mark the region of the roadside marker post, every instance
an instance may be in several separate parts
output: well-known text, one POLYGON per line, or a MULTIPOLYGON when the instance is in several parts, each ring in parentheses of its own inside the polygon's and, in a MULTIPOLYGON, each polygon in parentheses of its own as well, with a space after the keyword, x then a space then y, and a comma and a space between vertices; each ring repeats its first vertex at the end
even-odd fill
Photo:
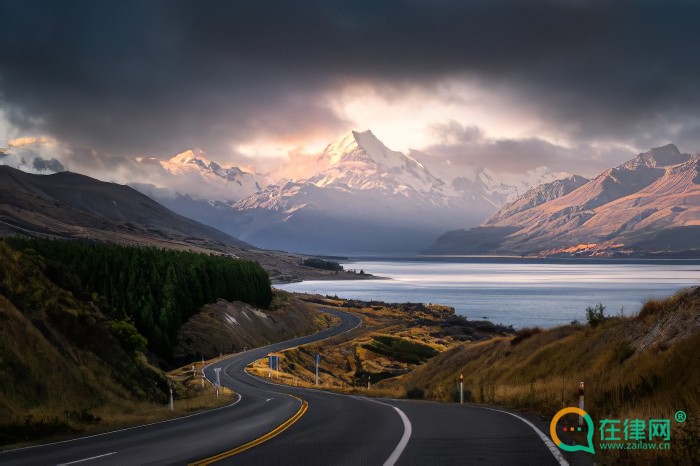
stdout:
POLYGON ((221 368, 216 368, 214 369, 216 376, 217 381, 216 388, 216 395, 218 399, 219 397, 219 393, 221 385, 220 378, 220 374, 221 368))
MULTIPOLYGON (((585 410, 584 407, 584 383, 582 380, 579 385, 579 407, 581 410, 585 410)), ((583 418, 580 414, 578 417, 578 422, 579 426, 582 426, 583 422, 583 418)))
POLYGON ((460 374, 459 378, 459 382, 460 404, 463 404, 463 378, 464 380, 463 374, 460 374))
POLYGON ((169 407, 172 412, 174 410, 174 406, 173 391, 172 386, 169 388, 170 392, 169 407))
POLYGON ((202 354, 202 358, 201 375, 201 386, 203 389, 205 385, 204 381, 205 377, 204 372, 204 358, 202 354))
POLYGON ((318 352, 315 355, 315 385, 318 385, 319 381, 319 365, 321 356, 318 352))

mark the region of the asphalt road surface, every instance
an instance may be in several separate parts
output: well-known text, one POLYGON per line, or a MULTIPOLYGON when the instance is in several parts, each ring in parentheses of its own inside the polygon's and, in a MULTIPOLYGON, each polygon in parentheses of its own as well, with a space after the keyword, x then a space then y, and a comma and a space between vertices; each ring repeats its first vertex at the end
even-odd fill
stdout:
POLYGON ((83 438, 0 453, 0 464, 74 464, 78 465, 107 464, 186 464, 214 458, 217 464, 256 465, 410 465, 527 464, 534 465, 565 464, 557 458, 534 428, 512 414, 475 406, 413 401, 380 400, 270 384, 245 373, 244 367, 271 352, 319 340, 351 330, 360 324, 359 317, 328 309, 343 320, 339 326, 308 336, 237 354, 206 368, 205 373, 210 380, 216 380, 215 369, 220 368, 221 383, 240 394, 239 399, 229 406, 180 419, 83 438))

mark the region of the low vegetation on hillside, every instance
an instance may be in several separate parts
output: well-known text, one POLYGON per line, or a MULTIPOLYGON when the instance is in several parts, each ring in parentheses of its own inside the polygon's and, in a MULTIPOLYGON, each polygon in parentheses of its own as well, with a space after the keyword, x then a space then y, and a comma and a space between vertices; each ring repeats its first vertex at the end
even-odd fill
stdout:
POLYGON ((290 293, 275 289, 269 309, 264 312, 248 304, 241 302, 230 302, 222 300, 206 305, 183 325, 178 333, 174 356, 179 360, 192 360, 202 357, 209 358, 266 345, 271 342, 290 339, 313 333, 331 325, 328 314, 319 313, 309 305, 299 300, 290 293))
MULTIPOLYGON (((275 373, 276 380, 299 385, 315 385, 314 357, 316 353, 322 354, 320 368, 320 385, 345 391, 394 396, 402 395, 401 390, 372 388, 378 382, 404 374, 443 352, 465 341, 483 341, 497 336, 510 335, 514 329, 482 321, 471 321, 462 316, 456 316, 453 308, 436 304, 368 302, 310 295, 296 295, 301 299, 321 307, 334 307, 360 315, 364 325, 348 333, 325 341, 287 350, 282 355, 282 371, 275 373)), ((251 369, 262 376, 268 373, 263 360, 251 369)))

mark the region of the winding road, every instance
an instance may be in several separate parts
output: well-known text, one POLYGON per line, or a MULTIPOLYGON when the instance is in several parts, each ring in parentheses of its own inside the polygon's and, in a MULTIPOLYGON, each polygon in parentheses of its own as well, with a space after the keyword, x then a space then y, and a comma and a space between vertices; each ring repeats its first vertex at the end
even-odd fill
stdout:
POLYGON ((566 464, 559 452, 533 425, 513 414, 476 406, 414 401, 375 399, 271 384, 246 373, 243 368, 271 352, 320 340, 349 331, 362 323, 357 316, 333 310, 325 310, 341 318, 341 324, 313 335, 239 353, 205 368, 205 375, 215 381, 215 368, 221 368, 221 383, 241 395, 231 405, 174 420, 61 442, 7 451, 0 454, 0 464, 24 465, 165 464, 315 465, 375 465, 566 464))

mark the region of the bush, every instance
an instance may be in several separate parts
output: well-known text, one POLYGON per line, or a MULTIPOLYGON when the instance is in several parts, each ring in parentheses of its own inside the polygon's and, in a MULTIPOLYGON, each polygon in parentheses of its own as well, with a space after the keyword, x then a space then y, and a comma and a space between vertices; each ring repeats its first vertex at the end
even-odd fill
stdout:
POLYGON ((422 389, 417 387, 413 387, 408 390, 407 389, 406 397, 409 399, 423 399, 425 396, 425 391, 422 389))
POLYGON ((586 308, 586 317, 588 322, 591 327, 595 327, 609 317, 604 314, 606 307, 599 303, 594 307, 590 307, 590 306, 586 308))

